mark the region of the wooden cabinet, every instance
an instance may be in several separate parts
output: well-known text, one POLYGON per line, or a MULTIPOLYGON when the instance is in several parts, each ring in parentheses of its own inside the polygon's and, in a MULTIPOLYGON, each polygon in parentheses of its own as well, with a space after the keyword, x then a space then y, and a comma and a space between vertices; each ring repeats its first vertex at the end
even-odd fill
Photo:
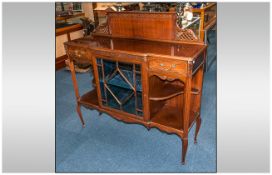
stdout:
POLYGON ((203 67, 206 54, 206 45, 200 42, 179 42, 168 40, 152 40, 152 38, 142 39, 108 36, 100 36, 94 34, 90 37, 78 39, 65 43, 65 47, 68 55, 70 68, 76 97, 77 109, 78 114, 83 126, 85 125, 80 108, 82 106, 104 112, 117 119, 130 123, 136 123, 144 125, 148 130, 154 127, 159 129, 164 132, 176 134, 182 139, 182 150, 181 161, 184 165, 188 143, 188 133, 193 124, 196 123, 195 140, 196 141, 201 122, 200 113, 200 107, 203 77, 203 67), (81 96, 79 95, 73 60, 78 60, 78 59, 93 63, 93 69, 95 88, 90 84, 90 91, 81 96))

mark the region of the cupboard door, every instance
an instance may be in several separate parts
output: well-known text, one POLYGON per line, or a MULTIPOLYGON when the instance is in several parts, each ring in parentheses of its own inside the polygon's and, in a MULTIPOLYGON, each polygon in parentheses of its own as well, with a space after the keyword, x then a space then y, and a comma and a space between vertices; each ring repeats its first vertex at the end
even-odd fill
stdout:
POLYGON ((112 60, 101 58, 96 58, 97 68, 98 72, 99 86, 101 94, 101 100, 103 106, 115 109, 141 117, 143 117, 142 79, 141 71, 142 65, 134 63, 127 63, 120 61, 112 60))

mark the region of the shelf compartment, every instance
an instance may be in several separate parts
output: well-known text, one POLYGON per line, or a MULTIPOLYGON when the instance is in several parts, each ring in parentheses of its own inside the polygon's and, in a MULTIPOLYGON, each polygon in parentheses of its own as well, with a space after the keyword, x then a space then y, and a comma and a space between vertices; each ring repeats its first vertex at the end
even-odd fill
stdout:
POLYGON ((94 89, 81 96, 81 97, 79 101, 78 102, 83 105, 86 106, 94 108, 98 108, 99 107, 97 94, 97 90, 95 89, 94 89))
POLYGON ((154 75, 149 78, 149 88, 150 86, 149 94, 149 100, 156 101, 166 100, 174 97, 183 93, 184 91, 184 83, 178 80, 169 81, 167 80, 163 80, 158 77, 155 75, 154 75))
MULTIPOLYGON (((167 105, 166 105, 162 108, 156 113, 151 114, 151 122, 168 127, 183 131, 184 128, 183 121, 182 111, 177 109, 177 108, 167 105)), ((195 119, 199 116, 199 113, 198 112, 190 111, 189 122, 189 128, 191 128, 194 123, 195 119)))
POLYGON ((180 130, 183 130, 183 124, 182 111, 179 110, 175 107, 173 107, 169 105, 164 105, 163 108, 156 113, 151 114, 151 122, 158 123, 158 124, 173 128, 180 130))
POLYGON ((158 86, 150 91, 150 95, 149 99, 152 100, 157 101, 162 100, 166 100, 170 98, 174 97, 183 93, 184 92, 183 88, 184 90, 183 86, 174 85, 169 83, 165 83, 163 84, 158 84, 158 86))
MULTIPOLYGON (((176 96, 184 93, 184 86, 175 85, 168 83, 167 83, 163 85, 160 84, 150 91, 149 98, 149 100, 155 101, 166 100, 176 96)), ((193 95, 197 95, 199 94, 199 90, 194 88, 191 89, 191 94, 193 95)))

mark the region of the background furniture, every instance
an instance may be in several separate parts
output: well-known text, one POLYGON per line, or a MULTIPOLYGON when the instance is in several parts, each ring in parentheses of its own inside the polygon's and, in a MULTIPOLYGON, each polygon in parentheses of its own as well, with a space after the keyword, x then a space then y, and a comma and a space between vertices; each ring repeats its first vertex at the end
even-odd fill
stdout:
POLYGON ((75 24, 69 25, 69 24, 65 27, 57 28, 56 31, 56 70, 58 70, 61 68, 65 67, 65 60, 67 59, 67 55, 65 51, 64 44, 64 42, 71 41, 71 40, 83 37, 83 28, 81 24, 75 24))
POLYGON ((216 50, 216 40, 212 40, 209 36, 210 36, 212 32, 216 35, 216 31, 217 11, 217 7, 216 3, 209 3, 206 7, 202 8, 193 8, 193 11, 195 15, 199 15, 201 20, 200 27, 200 40, 203 41, 204 41, 204 43, 208 45, 207 52, 207 59, 205 63, 205 70, 207 71, 212 62, 216 59, 216 52, 213 51, 216 50))
POLYGON ((83 37, 84 32, 83 31, 82 21, 79 19, 86 17, 93 20, 93 14, 92 3, 71 3, 56 2, 56 18, 55 16, 56 24, 56 67, 55 65, 56 70, 58 70, 64 67, 65 67, 65 61, 67 58, 67 54, 66 56, 64 45, 63 43, 71 40, 76 39, 83 37), (72 12, 74 14, 68 14, 69 7, 72 4, 73 9, 72 12))

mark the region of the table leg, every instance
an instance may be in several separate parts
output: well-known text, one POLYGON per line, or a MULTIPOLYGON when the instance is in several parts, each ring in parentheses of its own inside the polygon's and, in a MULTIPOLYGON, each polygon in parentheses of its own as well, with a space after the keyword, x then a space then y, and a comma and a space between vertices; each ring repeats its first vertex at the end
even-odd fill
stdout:
POLYGON ((195 133, 194 142, 196 145, 197 141, 197 137, 201 124, 201 118, 199 115, 196 120, 196 129, 195 133))
POLYGON ((185 163, 185 159, 187 151, 188 143, 188 138, 183 138, 182 141, 182 162, 183 166, 185 163))
POLYGON ((77 107, 76 109, 81 122, 83 127, 85 127, 85 122, 84 122, 81 110, 80 105, 78 101, 80 98, 78 87, 76 77, 74 66, 73 60, 69 59, 69 66, 71 73, 73 85, 76 98, 77 102, 77 107))

